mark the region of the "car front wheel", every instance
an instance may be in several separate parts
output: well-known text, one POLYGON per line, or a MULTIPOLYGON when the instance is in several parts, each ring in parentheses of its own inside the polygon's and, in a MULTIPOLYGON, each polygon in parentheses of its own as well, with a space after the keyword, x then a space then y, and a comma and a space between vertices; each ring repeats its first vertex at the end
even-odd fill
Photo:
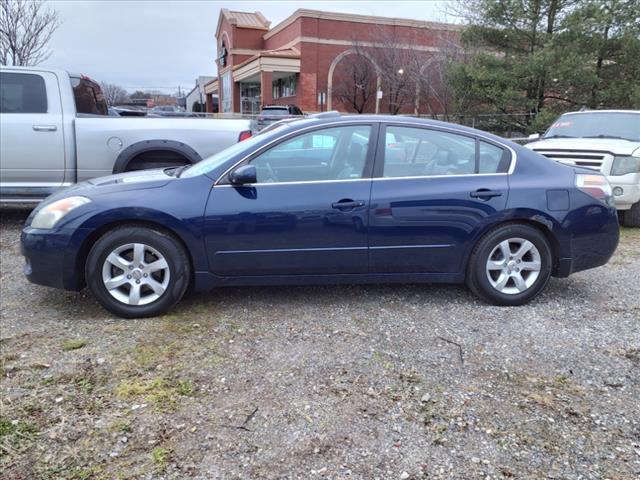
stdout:
POLYGON ((540 231, 527 225, 512 224, 498 227, 487 234, 478 242, 471 255, 467 271, 467 284, 472 291, 481 298, 491 304, 507 306, 522 305, 536 297, 545 287, 550 277, 553 260, 551 248, 548 241, 540 231))
POLYGON ((108 310, 116 315, 126 318, 138 318, 155 316, 164 313, 180 300, 188 287, 190 275, 190 263, 182 245, 173 237, 161 231, 146 227, 128 226, 115 229, 102 236, 93 246, 88 256, 85 268, 85 274, 88 287, 100 303, 108 310))

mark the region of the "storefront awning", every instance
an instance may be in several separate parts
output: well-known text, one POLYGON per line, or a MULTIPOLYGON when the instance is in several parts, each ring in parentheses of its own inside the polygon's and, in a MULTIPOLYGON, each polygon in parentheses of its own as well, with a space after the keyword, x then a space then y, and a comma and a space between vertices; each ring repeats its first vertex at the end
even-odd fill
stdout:
POLYGON ((281 72, 300 73, 300 54, 298 50, 292 48, 290 49, 263 51, 237 66, 233 72, 233 80, 236 82, 245 80, 254 77, 264 71, 269 72, 281 72))

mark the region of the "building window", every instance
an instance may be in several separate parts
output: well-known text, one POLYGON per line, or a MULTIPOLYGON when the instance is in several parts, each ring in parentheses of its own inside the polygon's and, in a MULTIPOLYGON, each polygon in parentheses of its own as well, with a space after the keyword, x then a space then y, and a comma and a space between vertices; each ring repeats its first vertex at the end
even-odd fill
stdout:
POLYGON ((222 112, 232 112, 232 86, 231 69, 223 74, 221 78, 222 82, 222 112))
POLYGON ((296 75, 295 73, 286 77, 280 78, 272 82, 272 96, 275 100, 277 98, 295 96, 296 94, 296 75))

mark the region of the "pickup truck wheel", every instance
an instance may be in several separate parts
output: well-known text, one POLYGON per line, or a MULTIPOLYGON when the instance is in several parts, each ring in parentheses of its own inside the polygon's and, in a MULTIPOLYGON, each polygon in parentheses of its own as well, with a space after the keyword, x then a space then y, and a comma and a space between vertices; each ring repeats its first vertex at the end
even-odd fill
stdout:
POLYGON ((181 244, 171 236, 161 231, 146 227, 126 226, 111 231, 102 236, 94 245, 89 253, 85 267, 85 277, 89 288, 101 305, 115 315, 126 318, 138 318, 155 316, 164 313, 178 302, 183 296, 188 286, 190 277, 190 261, 181 244))
POLYGON ((640 202, 636 202, 638 203, 633 204, 629 210, 624 211, 623 216, 623 222, 626 227, 640 227, 640 202))
POLYGON ((178 153, 170 151, 157 150, 159 151, 150 151, 142 153, 132 159, 126 166, 125 171, 135 171, 139 170, 163 168, 186 165, 191 163, 188 159, 178 153))
POLYGON ((495 305, 512 306, 525 304, 538 295, 545 287, 550 277, 553 260, 552 252, 548 241, 540 231, 528 225, 510 224, 496 228, 485 235, 474 248, 469 261, 466 282, 470 289, 478 296, 487 302, 495 305))

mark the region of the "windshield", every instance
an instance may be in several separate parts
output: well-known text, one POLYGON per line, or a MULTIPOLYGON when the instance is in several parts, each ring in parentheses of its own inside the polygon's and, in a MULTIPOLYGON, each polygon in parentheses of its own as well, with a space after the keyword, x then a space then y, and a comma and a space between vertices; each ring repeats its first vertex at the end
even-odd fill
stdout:
POLYGON ((563 137, 568 138, 620 138, 635 141, 640 141, 640 113, 608 112, 577 114, 566 114, 557 119, 545 134, 543 138, 563 137))
POLYGON ((261 112, 262 115, 277 116, 283 116, 288 114, 288 110, 283 108, 284 109, 263 109, 261 112))
POLYGON ((201 161, 184 171, 180 176, 183 177, 192 177, 208 173, 213 170, 222 165, 235 156, 243 152, 250 153, 253 147, 264 140, 265 136, 278 135, 280 131, 286 128, 285 124, 271 131, 267 135, 259 135, 253 136, 241 142, 239 142, 201 161))

